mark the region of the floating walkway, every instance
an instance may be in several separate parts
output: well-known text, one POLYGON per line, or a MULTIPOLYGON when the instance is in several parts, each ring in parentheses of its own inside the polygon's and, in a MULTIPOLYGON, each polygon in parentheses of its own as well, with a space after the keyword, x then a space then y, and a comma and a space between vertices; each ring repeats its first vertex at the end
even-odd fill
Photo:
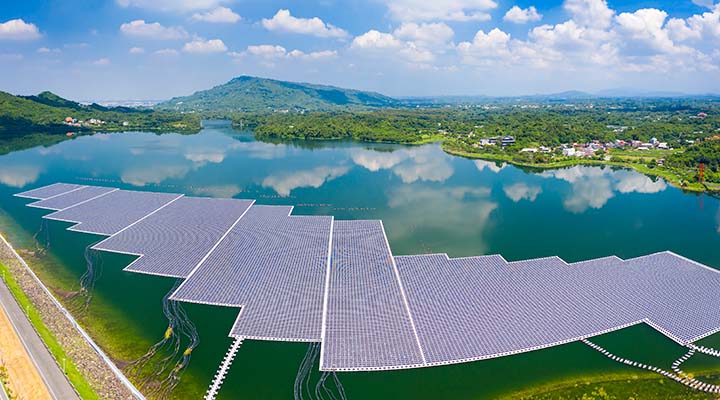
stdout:
POLYGON ((236 338, 227 352, 203 400, 215 400, 217 395, 235 357, 239 348, 243 341, 243 338, 236 338))
POLYGON ((720 330, 720 272, 668 251, 626 260, 614 256, 570 264, 557 257, 508 262, 500 255, 450 258, 445 254, 393 256, 381 221, 339 221, 327 216, 293 216, 291 207, 255 205, 253 200, 199 198, 174 194, 133 191, 93 186, 56 184, 17 194, 37 201, 28 205, 56 211, 44 217, 76 224, 67 229, 109 236, 93 248, 138 256, 127 271, 186 279, 171 296, 173 300, 239 308, 238 316, 229 336, 240 339, 321 342, 320 369, 324 371, 371 371, 425 367, 500 357, 582 340, 644 322, 681 345, 714 355, 715 350, 696 347, 693 343, 720 330))
POLYGON ((683 356, 672 364, 672 368, 675 373, 664 370, 660 368, 627 359, 617 356, 594 343, 586 339, 582 339, 582 342, 614 361, 638 368, 657 373, 684 385, 692 389, 715 394, 720 393, 720 386, 700 381, 691 377, 678 368, 680 365, 694 354, 694 350, 692 348, 683 356))

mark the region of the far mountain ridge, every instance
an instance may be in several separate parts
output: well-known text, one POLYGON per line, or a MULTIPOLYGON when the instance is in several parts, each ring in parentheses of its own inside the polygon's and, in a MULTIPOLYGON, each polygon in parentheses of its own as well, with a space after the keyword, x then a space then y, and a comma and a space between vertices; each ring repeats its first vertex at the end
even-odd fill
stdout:
POLYGON ((397 100, 378 93, 317 84, 292 82, 248 76, 239 76, 224 84, 219 85, 207 90, 199 91, 189 96, 177 97, 156 106, 161 109, 171 109, 185 111, 251 111, 310 110, 314 111, 355 108, 371 108, 397 106, 402 104, 397 100))

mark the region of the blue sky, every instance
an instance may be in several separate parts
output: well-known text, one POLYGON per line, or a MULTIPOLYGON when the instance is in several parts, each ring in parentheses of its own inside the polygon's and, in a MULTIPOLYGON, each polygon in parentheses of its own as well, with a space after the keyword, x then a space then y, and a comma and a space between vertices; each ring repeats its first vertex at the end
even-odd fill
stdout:
POLYGON ((264 1, 242 0, 27 0, 20 2, 4 2, 0 7, 0 90, 21 94, 50 90, 67 97, 82 100, 163 99, 204 89, 244 74, 289 80, 315 82, 376 91, 395 96, 432 95, 516 95, 574 90, 595 91, 618 88, 695 93, 720 92, 720 4, 715 0, 376 0, 264 1))

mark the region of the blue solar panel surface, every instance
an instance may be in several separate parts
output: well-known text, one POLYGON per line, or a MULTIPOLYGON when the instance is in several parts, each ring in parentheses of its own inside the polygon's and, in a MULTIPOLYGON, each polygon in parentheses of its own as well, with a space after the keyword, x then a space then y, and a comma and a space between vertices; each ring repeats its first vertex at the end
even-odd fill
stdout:
POLYGON ((255 206, 248 200, 199 198, 160 193, 134 192, 94 186, 56 184, 17 194, 21 197, 41 199, 30 206, 61 210, 46 217, 81 223, 71 229, 113 236, 93 247, 101 250, 141 255, 126 270, 187 279, 171 297, 176 300, 242 307, 230 336, 269 340, 322 341, 321 369, 345 371, 394 369, 447 364, 501 356, 555 345, 645 322, 679 343, 689 343, 720 330, 720 274, 715 270, 669 252, 625 260, 609 257, 569 264, 556 257, 507 262, 500 256, 484 256, 449 259, 445 254, 393 257, 380 221, 333 221, 331 217, 290 216, 291 207, 255 206))
POLYGON ((178 194, 145 192, 118 190, 98 198, 68 209, 55 212, 45 216, 44 218, 79 223, 68 229, 75 231, 105 235, 112 235, 123 229, 181 196, 178 194))
POLYGON ((83 185, 70 184, 62 183, 57 183, 16 194, 14 196, 20 197, 43 200, 61 194, 84 187, 83 185))
POLYGON ((55 210, 60 210, 68 208, 84 202, 89 201, 98 197, 117 190, 116 188, 112 188, 95 186, 86 186, 76 190, 72 190, 65 193, 29 204, 29 206, 34 207, 55 210))
POLYGON ((230 306, 242 306, 241 312, 231 332, 231 336, 271 340, 302 341, 320 341, 324 281, 327 264, 332 217, 288 216, 291 207, 265 206, 253 206, 194 273, 184 282, 172 296, 175 300, 230 306))
POLYGON ((380 221, 334 221, 333 242, 325 332, 321 368, 325 370, 346 370, 396 368, 423 365, 423 359, 403 297, 390 250, 387 245, 384 230, 380 221))
POLYGON ((94 246, 94 249, 131 254, 143 255, 125 269, 130 271, 172 277, 185 278, 253 202, 247 200, 182 197, 132 226, 94 246))

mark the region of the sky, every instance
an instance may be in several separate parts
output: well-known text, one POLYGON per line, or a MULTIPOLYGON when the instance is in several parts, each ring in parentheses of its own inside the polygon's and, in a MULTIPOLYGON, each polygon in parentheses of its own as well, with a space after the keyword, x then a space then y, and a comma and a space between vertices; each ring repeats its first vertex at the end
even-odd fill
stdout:
POLYGON ((1 2, 0 9, 0 90, 16 94, 32 94, 47 90, 75 100, 159 100, 207 89, 241 75, 326 84, 379 92, 393 96, 484 95, 509 96, 578 90, 592 92, 622 88, 649 92, 720 93, 720 3, 716 0, 308 0, 297 1, 251 0, 25 0, 1 2))

